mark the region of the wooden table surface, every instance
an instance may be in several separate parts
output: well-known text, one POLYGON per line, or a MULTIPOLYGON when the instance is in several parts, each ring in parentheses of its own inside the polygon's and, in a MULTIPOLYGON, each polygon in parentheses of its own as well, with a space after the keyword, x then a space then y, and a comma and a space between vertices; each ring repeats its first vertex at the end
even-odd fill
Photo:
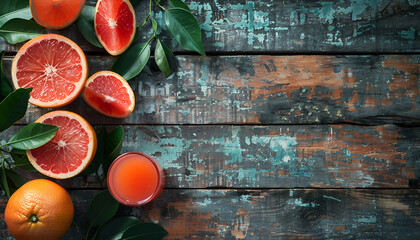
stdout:
MULTIPOLYGON (((145 221, 160 223, 170 233, 165 239, 420 239, 420 94, 420 2, 416 0, 387 0, 293 1, 186 0, 200 24, 207 58, 183 50, 162 32, 163 40, 175 50, 179 64, 178 72, 167 80, 158 70, 153 61, 149 61, 149 68, 129 82, 135 92, 136 106, 134 113, 122 121, 96 114, 81 98, 63 108, 80 114, 96 127, 123 124, 125 135, 122 152, 133 151, 143 152, 156 158, 165 170, 167 182, 162 196, 149 205, 133 208, 120 206, 118 215, 134 215, 145 221)), ((75 204, 75 221, 81 228, 71 228, 65 239, 82 239, 87 229, 86 209, 90 200, 101 188, 94 176, 57 181, 68 189, 75 204)), ((66 29, 55 32, 69 37, 80 45, 87 54, 91 74, 111 67, 115 58, 88 44, 73 25, 66 29)), ((1 139, 9 138, 23 126, 51 110, 30 106, 24 119, 1 135, 1 139)), ((4 195, 0 199, 0 239, 13 239, 7 230, 3 214, 7 199, 4 195)), ((8 52, 4 67, 9 72, 12 58, 21 45, 9 45, 0 39, 0 46, 8 52)), ((145 19, 147 9, 141 5, 136 8, 138 23, 145 19)), ((161 13, 155 11, 154 16, 165 30, 161 13)), ((25 172, 27 179, 42 178, 40 174, 25 172)), ((88 0, 90 6, 96 1, 88 0)))

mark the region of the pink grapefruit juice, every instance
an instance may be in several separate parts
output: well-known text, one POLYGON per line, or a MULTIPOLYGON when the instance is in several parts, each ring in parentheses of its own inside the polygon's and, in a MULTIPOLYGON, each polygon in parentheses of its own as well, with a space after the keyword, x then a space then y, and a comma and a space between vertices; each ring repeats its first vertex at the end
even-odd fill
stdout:
POLYGON ((113 197, 121 203, 128 206, 139 206, 147 203, 158 197, 162 191, 164 186, 164 176, 163 171, 159 164, 153 158, 141 153, 132 152, 120 155, 111 165, 108 171, 107 180, 108 189, 113 197))

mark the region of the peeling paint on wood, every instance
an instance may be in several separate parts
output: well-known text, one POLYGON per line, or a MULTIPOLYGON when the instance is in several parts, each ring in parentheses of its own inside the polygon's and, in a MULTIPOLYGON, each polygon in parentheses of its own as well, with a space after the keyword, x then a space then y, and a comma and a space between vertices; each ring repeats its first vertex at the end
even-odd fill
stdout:
MULTIPOLYGON (((355 190, 305 190, 293 189, 294 193, 291 197, 288 190, 192 190, 169 189, 164 191, 160 198, 145 206, 133 208, 121 206, 117 215, 134 215, 145 221, 152 221, 162 225, 170 234, 164 239, 341 239, 420 239, 420 234, 417 230, 420 226, 420 190, 381 190, 377 189, 355 190)), ((75 204, 75 220, 81 229, 71 228, 64 240, 82 239, 87 230, 87 222, 86 211, 88 203, 97 191, 93 190, 75 190, 69 192, 75 204)), ((0 218, 0 238, 7 240, 12 239, 6 228, 3 218, 0 218)), ((0 197, 0 212, 4 212, 6 201, 5 197, 0 197)))
MULTIPOLYGON (((366 127, 349 125, 252 126, 124 126, 125 135, 122 152, 139 151, 156 158, 165 170, 168 188, 196 188, 215 187, 262 188, 283 187, 292 188, 301 187, 338 188, 391 187, 406 188, 410 186, 409 181, 420 177, 420 128, 402 128, 391 125, 372 127, 366 127)), ((99 187, 94 177, 88 179, 78 178, 61 182, 68 188, 99 187)), ((17 131, 19 127, 13 127, 2 139, 8 139, 17 131)), ((31 178, 43 177, 39 174, 33 174, 31 178)))
MULTIPOLYGON (((420 46, 420 3, 416 1, 394 0, 351 0, 329 1, 295 1, 291 0, 283 1, 247 1, 235 0, 225 1, 217 0, 211 1, 201 0, 197 1, 185 0, 197 18, 202 30, 202 37, 206 52, 260 52, 279 53, 336 52, 419 52, 420 46)), ((86 42, 73 24, 69 28, 59 31, 49 31, 62 34, 77 42, 85 51, 92 52, 102 51, 86 42)), ((139 25, 148 13, 148 7, 146 2, 142 2, 136 9, 137 20, 139 25)), ((166 30, 163 13, 156 7, 153 11, 153 15, 162 29, 166 30)), ((177 51, 184 51, 173 41, 159 29, 158 33, 165 42, 177 51)), ((1 38, 0 48, 10 51, 17 51, 20 45, 7 45, 1 38)), ((153 34, 145 30, 141 31, 140 41, 145 42, 153 34)), ((87 5, 95 5, 96 1, 87 1, 87 5)), ((143 29, 152 29, 146 25, 143 29)))
MULTIPOLYGON (((179 70, 175 76, 167 79, 163 77, 154 66, 150 65, 151 72, 146 71, 130 81, 136 97, 136 106, 133 114, 123 120, 118 120, 103 116, 93 110, 80 98, 64 109, 77 112, 86 117, 93 124, 119 123, 126 124, 211 124, 219 123, 230 124, 322 124, 351 122, 371 125, 392 123, 410 125, 420 125, 419 96, 420 55, 404 56, 393 55, 379 56, 316 56, 253 56, 203 57, 179 57, 179 70)), ((109 69, 113 58, 89 57, 90 74, 105 69, 109 69)), ((34 121, 49 110, 31 106, 28 110, 26 117, 21 123, 26 123, 34 121)), ((9 73, 11 59, 5 62, 5 70, 9 73)))

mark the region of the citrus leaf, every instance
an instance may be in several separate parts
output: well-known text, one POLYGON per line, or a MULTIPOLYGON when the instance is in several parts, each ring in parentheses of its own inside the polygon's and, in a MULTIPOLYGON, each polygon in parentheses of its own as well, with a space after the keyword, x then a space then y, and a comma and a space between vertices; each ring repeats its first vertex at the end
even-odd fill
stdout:
POLYGON ((190 12, 191 11, 189 7, 181 0, 170 0, 170 6, 173 8, 182 8, 190 12))
MULTIPOLYGON (((1 1, 0 16, 1 16, 22 8, 29 7, 29 1, 27 0, 3 0, 1 1)), ((29 14, 30 15, 31 15, 30 11, 29 14)))
POLYGON ((14 162, 14 165, 11 167, 19 167, 28 170, 32 171, 36 171, 36 170, 30 162, 27 156, 26 151, 27 150, 13 149, 12 150, 10 153, 11 156, 14 162))
POLYGON ((7 197, 10 198, 10 191, 9 186, 8 184, 5 170, 4 159, 2 159, 1 174, 1 184, 2 188, 6 193, 7 197))
POLYGON ((26 41, 31 39, 35 37, 46 33, 46 30, 35 22, 30 20, 22 19, 18 18, 14 18, 6 22, 0 29, 0 36, 4 39, 10 44, 14 44, 26 41))
POLYGON ((23 128, 11 138, 7 144, 17 149, 24 150, 28 150, 40 147, 52 139, 55 135, 59 127, 54 125, 39 123, 30 123, 23 128))
POLYGON ((104 159, 105 159, 105 144, 106 130, 103 126, 98 130, 96 131, 97 139, 97 149, 95 155, 93 159, 87 168, 83 171, 82 176, 87 176, 98 171, 99 167, 104 159))
POLYGON ((76 23, 79 30, 83 37, 89 42, 95 46, 101 48, 103 48, 96 35, 96 34, 94 26, 95 6, 91 6, 85 5, 76 23))
POLYGON ((118 209, 119 204, 110 194, 108 190, 103 190, 96 195, 90 202, 87 212, 88 220, 91 227, 99 226, 105 223, 111 219, 116 213, 118 209))
POLYGON ((174 8, 168 9, 165 13, 165 24, 172 35, 183 48, 188 50, 192 50, 197 52, 204 56, 205 56, 204 48, 201 41, 201 30, 199 25, 195 17, 191 13, 186 10, 182 8, 174 8))
POLYGON ((7 177, 8 181, 8 183, 12 183, 10 187, 11 193, 11 194, 19 188, 24 184, 26 183, 26 180, 23 178, 17 173, 10 169, 5 169, 5 173, 7 177))
POLYGON ((121 55, 117 59, 112 66, 111 70, 121 75, 124 79, 129 80, 133 78, 139 74, 147 63, 150 56, 150 44, 140 43, 138 44, 134 44, 121 55))
POLYGON ((143 239, 152 240, 159 240, 166 236, 168 232, 162 227, 156 224, 152 223, 140 223, 135 225, 134 225, 127 229, 124 233, 121 239, 122 240, 145 240, 143 239))
POLYGON ((130 0, 130 1, 133 6, 133 8, 136 8, 142 0, 130 0))
POLYGON ((121 217, 113 219, 101 227, 98 234, 96 238, 96 240, 119 240, 127 229, 132 226, 140 223, 140 220, 137 218, 132 216, 129 216, 125 217, 121 217))
POLYGON ((176 59, 174 55, 170 49, 163 43, 158 39, 157 42, 155 50, 155 61, 160 70, 163 72, 166 77, 169 77, 172 73, 176 71, 176 59))
POLYGON ((121 125, 112 130, 110 133, 107 134, 105 142, 106 150, 106 156, 107 156, 104 163, 103 162, 104 172, 107 173, 108 169, 113 160, 119 155, 122 147, 122 144, 124 136, 124 131, 121 125))
POLYGON ((154 33, 155 35, 157 31, 157 27, 158 25, 155 19, 151 18, 152 23, 152 27, 154 31, 154 33))
POLYGON ((10 127, 14 123, 20 119, 25 115, 27 108, 30 95, 32 88, 25 89, 23 88, 19 88, 13 92, 8 95, 0 104, 0 118, 0 132, 10 127))
POLYGON ((0 54, 0 94, 0 101, 1 101, 5 98, 12 92, 13 92, 13 88, 10 81, 9 80, 6 76, 3 69, 3 61, 4 51, 1 51, 0 54))

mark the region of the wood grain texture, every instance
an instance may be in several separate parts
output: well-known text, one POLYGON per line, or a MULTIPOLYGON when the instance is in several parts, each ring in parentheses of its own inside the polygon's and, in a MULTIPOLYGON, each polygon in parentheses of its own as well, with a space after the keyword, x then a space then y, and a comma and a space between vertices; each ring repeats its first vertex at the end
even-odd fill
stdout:
MULTIPOLYGON (((293 53, 337 52, 419 52, 420 48, 420 10, 420 2, 413 0, 379 0, 299 1, 290 0, 282 1, 247 1, 235 0, 225 1, 217 0, 211 1, 201 0, 197 1, 185 0, 197 18, 202 30, 202 40, 207 53, 227 52, 232 53, 238 52, 293 53)), ((105 52, 86 42, 73 24, 69 28, 58 31, 49 31, 67 36, 76 42, 87 52, 105 52)), ((168 36, 164 22, 164 16, 158 8, 154 8, 153 15, 161 27, 158 33, 163 40, 177 52, 184 51, 168 36)), ((144 0, 136 10, 138 25, 143 21, 148 11, 148 4, 144 0)), ((150 26, 146 25, 141 31, 140 41, 145 42, 152 34, 150 26)), ((6 44, 1 38, 0 48, 10 52, 15 52, 19 49, 20 44, 14 46, 6 44)), ((87 5, 95 5, 96 1, 90 0, 87 5)))
MULTIPOLYGON (((332 188, 349 188, 382 187, 405 188, 410 187, 410 181, 416 182, 420 175, 420 128, 403 128, 392 125, 369 127, 346 125, 332 125, 250 126, 139 126, 124 126, 125 133, 122 152, 140 151, 155 158, 164 168, 167 181, 166 186, 172 188, 206 188, 210 187, 257 188, 292 188, 309 187, 332 188)), ((81 177, 60 182, 68 188, 86 188, 99 187, 97 180, 94 176, 86 178, 81 177)), ((8 139, 19 130, 16 126, 2 134, 1 139, 8 139)), ((28 178, 38 178, 43 176, 38 173, 31 175, 27 174, 28 178)))
MULTIPOLYGON (((342 239, 420 239, 420 213, 420 190, 298 190, 294 189, 286 190, 183 190, 169 189, 164 191, 160 198, 146 206, 133 208, 120 206, 118 214, 122 216, 133 215, 145 221, 151 221, 161 224, 170 234, 164 239, 342 239)), ((82 240, 88 228, 86 213, 89 202, 98 191, 77 190, 69 192, 75 204, 75 220, 81 229, 71 228, 64 240, 82 240)), ((0 219, 0 238, 6 240, 12 239, 6 228, 3 215, 0 219)), ((6 198, 0 197, 0 214, 4 212, 6 198)))
MULTIPOLYGON (((136 103, 134 113, 122 120, 106 117, 94 111, 80 98, 64 109, 82 114, 93 124, 259 124, 325 124, 349 122, 368 125, 385 124, 391 123, 420 126, 420 102, 419 89, 420 55, 403 56, 399 55, 374 56, 370 55, 356 56, 258 56, 196 57, 188 56, 178 57, 179 69, 175 76, 165 79, 151 60, 149 68, 133 80, 129 81, 135 93, 136 103)), ((108 57, 89 57, 90 74, 103 70, 109 70, 114 59, 108 57)), ((22 123, 32 122, 51 109, 41 109, 31 105, 22 123)), ((5 71, 10 74, 11 58, 5 61, 5 71)))

